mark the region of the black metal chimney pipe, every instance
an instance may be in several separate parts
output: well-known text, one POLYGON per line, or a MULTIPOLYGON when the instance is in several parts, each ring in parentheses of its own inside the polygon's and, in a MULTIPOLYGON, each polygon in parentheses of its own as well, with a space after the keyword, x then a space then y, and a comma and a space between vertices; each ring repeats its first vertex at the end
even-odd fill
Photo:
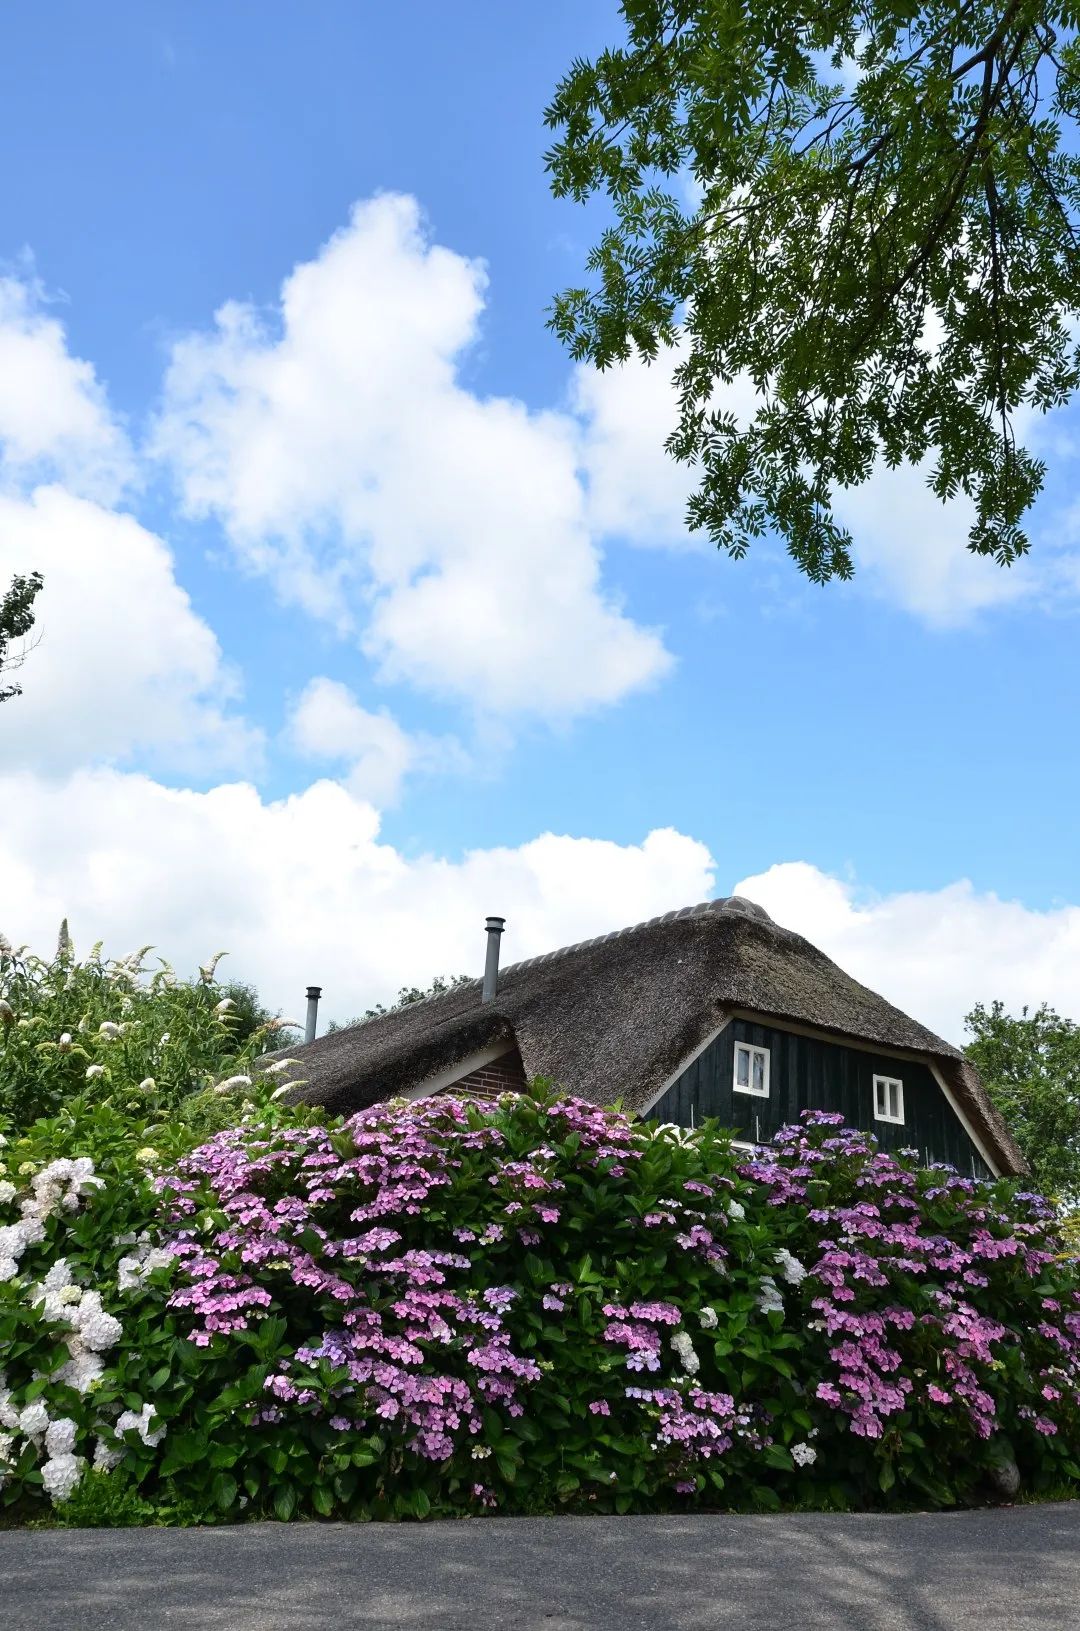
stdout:
POLYGON ((305 1034, 305 1044, 313 1041, 316 1035, 318 1006, 322 988, 318 986, 308 986, 306 991, 307 999, 305 1034))
POLYGON ((497 992, 499 966, 500 940, 505 924, 505 918, 498 916, 488 916, 486 920, 487 943, 485 968, 482 997, 484 1003, 493 1001, 497 992))

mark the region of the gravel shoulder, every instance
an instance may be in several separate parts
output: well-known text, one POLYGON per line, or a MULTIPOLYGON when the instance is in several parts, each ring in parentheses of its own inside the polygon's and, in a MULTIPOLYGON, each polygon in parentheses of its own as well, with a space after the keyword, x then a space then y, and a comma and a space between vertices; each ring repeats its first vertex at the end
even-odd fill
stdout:
POLYGON ((415 1631, 479 1631, 535 1627, 558 1631, 712 1631, 721 1626, 747 1631, 1058 1631, 1080 1631, 1080 1506, 1080 1502, 940 1515, 835 1515, 494 1519, 412 1525, 268 1524, 201 1530, 0 1531, 0 1626, 11 1631, 140 1631, 181 1625, 188 1631, 309 1631, 326 1627, 405 1627, 415 1631))

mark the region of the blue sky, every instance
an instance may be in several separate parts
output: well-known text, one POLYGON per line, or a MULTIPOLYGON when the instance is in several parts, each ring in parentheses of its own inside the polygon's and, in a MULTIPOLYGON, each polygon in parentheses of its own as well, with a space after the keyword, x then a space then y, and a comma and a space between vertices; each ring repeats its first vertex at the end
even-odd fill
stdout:
POLYGON ((973 996, 1068 1000, 1080 973, 1078 565, 1072 409, 1034 431, 1052 472, 1033 520, 1034 557, 1011 577, 964 555, 965 515, 928 500, 916 473, 876 479, 846 507, 861 562, 855 585, 810 586, 769 542, 738 564, 685 537, 682 480, 661 457, 666 382, 657 374, 585 380, 544 327, 544 305, 579 273, 598 217, 548 195, 543 106, 570 60, 618 37, 611 4, 358 6, 115 4, 102 11, 71 3, 11 12, 0 69, 0 256, 20 365, 0 388, 8 519, 0 569, 49 558, 39 648, 24 668, 25 697, 0 711, 0 773, 19 774, 19 815, 0 831, 0 928, 39 941, 61 904, 86 939, 155 939, 183 965, 225 935, 239 964, 277 996, 318 975, 349 1004, 471 956, 475 913, 504 908, 519 929, 518 955, 752 879, 770 909, 951 1034, 973 996), (149 837, 146 798, 181 812, 186 860, 149 837), (306 895, 288 864, 289 797, 300 802, 306 895), (256 801, 222 828, 216 791, 239 785, 256 801), (28 520, 40 482, 51 484, 48 542, 28 520), (283 283, 297 267, 314 310, 283 308, 283 283), (204 858, 215 842, 235 857, 235 889, 204 858), (97 631, 64 622, 100 594, 97 631), (214 321, 226 301, 243 311, 237 328, 214 321), (137 885, 108 849, 117 831, 137 885), (282 915, 254 903, 283 891, 282 915), (112 539, 127 515, 145 530, 112 539), (545 833, 565 845, 536 860, 545 833))

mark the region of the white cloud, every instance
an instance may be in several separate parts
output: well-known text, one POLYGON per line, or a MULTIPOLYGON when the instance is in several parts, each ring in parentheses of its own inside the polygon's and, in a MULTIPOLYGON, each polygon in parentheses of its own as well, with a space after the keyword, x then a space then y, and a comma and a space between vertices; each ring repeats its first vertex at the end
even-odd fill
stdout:
POLYGON ((16 574, 40 570, 45 584, 35 603, 34 645, 19 676, 24 695, 0 706, 0 762, 5 769, 28 765, 55 773, 86 763, 136 754, 192 770, 250 765, 258 751, 259 735, 227 711, 237 687, 210 627, 194 612, 189 597, 176 581, 172 556, 162 540, 128 517, 53 487, 39 489, 26 499, 0 495, 0 589, 16 574))
POLYGON ((461 384, 459 369, 477 332, 487 282, 483 267, 426 239, 414 199, 387 195, 355 207, 349 225, 285 280, 273 328, 252 307, 232 303, 219 310, 214 331, 181 340, 173 347, 155 448, 174 467, 189 514, 218 516, 242 560, 271 577, 280 596, 358 635, 382 677, 465 700, 482 716, 528 713, 563 718, 619 698, 665 673, 671 661, 658 634, 633 622, 603 585, 576 465, 578 428, 568 415, 535 413, 513 399, 479 397, 461 384))
POLYGON ((325 677, 316 677, 310 681, 290 711, 285 740, 300 756, 330 764, 349 766, 345 784, 352 795, 385 810, 398 801, 404 776, 420 771, 461 771, 470 767, 467 755, 454 739, 407 733, 386 709, 372 711, 364 708, 346 685, 325 677))
POLYGON ((973 554, 966 546, 975 506, 963 497, 942 503, 927 485, 923 467, 902 466, 891 470, 880 464, 864 485, 839 491, 834 500, 837 516, 852 534, 859 581, 864 581, 873 594, 891 601, 933 627, 948 628, 970 623, 980 612, 1038 595, 1044 576, 1040 562, 1029 557, 1006 569, 990 558, 973 554))
POLYGON ((62 783, 46 783, 30 774, 0 775, 0 876, 4 881, 0 927, 11 940, 49 952, 65 914, 82 949, 104 936, 108 953, 121 954, 150 940, 185 973, 223 946, 231 952, 229 970, 255 982, 268 1001, 294 1013, 308 981, 324 985, 326 1017, 348 1017, 407 983, 425 983, 436 974, 482 971, 485 917, 490 911, 506 915, 505 963, 709 896, 713 881, 711 860, 703 844, 669 829, 652 832, 637 846, 547 833, 519 847, 472 851, 456 862, 431 855, 410 860, 378 837, 378 814, 339 785, 325 780, 283 801, 267 803, 247 784, 220 786, 205 793, 167 788, 145 777, 104 770, 78 772, 62 783))
POLYGON ((134 476, 134 462, 126 435, 114 417, 91 364, 68 353, 64 326, 42 310, 42 295, 36 284, 14 277, 1 277, 0 282, 0 441, 3 445, 2 473, 11 482, 57 475, 70 489, 110 502, 134 476))
POLYGON ((1080 987, 1080 905, 1067 905, 1040 911, 977 890, 965 879, 933 891, 910 890, 879 897, 799 861, 778 864, 737 884, 736 891, 762 904, 779 923, 804 935, 855 977, 942 1036, 958 1044, 963 1042, 963 1018, 976 1002, 1001 998, 1013 1011, 1045 1001, 1076 1017, 1080 987))
POLYGON ((588 512, 591 523, 602 536, 616 536, 636 544, 699 548, 712 546, 699 534, 689 532, 685 519, 687 500, 698 484, 698 472, 668 455, 664 443, 677 425, 678 403, 672 377, 679 360, 678 352, 664 350, 652 365, 639 358, 601 372, 581 364, 574 370, 571 403, 581 422, 581 459, 588 486, 588 512))

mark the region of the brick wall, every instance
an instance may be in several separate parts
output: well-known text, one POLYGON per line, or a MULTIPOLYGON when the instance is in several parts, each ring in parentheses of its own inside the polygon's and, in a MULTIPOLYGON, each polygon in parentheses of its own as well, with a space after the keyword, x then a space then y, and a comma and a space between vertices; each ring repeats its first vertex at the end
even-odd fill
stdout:
POLYGON ((441 1091, 452 1096, 468 1095, 481 1098, 495 1098, 505 1092, 524 1092, 528 1086, 520 1051, 515 1047, 495 1060, 468 1073, 441 1091))

